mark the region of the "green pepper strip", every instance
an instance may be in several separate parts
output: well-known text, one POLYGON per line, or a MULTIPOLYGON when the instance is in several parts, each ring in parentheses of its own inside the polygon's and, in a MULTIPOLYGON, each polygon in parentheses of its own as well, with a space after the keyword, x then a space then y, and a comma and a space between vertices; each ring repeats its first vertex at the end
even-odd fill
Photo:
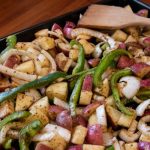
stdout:
POLYGON ((96 71, 95 69, 94 77, 93 81, 95 86, 99 86, 101 85, 102 75, 104 72, 108 67, 109 66, 110 66, 113 60, 117 57, 121 55, 129 55, 127 56, 131 57, 130 53, 128 51, 121 49, 117 49, 112 51, 111 52, 104 56, 98 65, 96 71))
POLYGON ((17 111, 19 112, 15 112, 4 118, 0 123, 0 129, 5 125, 8 123, 18 119, 21 119, 29 116, 30 114, 30 112, 26 111, 17 111))
POLYGON ((83 75, 80 77, 78 79, 72 92, 70 97, 69 104, 71 112, 71 115, 74 116, 76 115, 76 109, 75 111, 77 103, 79 98, 82 86, 85 75, 86 74, 83 75))
POLYGON ((137 96, 148 97, 150 97, 150 89, 141 89, 137 94, 137 96))
POLYGON ((33 136, 37 134, 38 131, 42 129, 43 125, 42 125, 41 121, 37 120, 32 121, 30 124, 29 124, 20 130, 19 135, 19 144, 20 150, 29 150, 29 145, 31 140, 33 136))
POLYGON ((17 39, 16 35, 11 35, 6 38, 7 45, 6 43, 7 47, 1 52, 1 56, 3 54, 10 49, 15 47, 17 40, 17 39))
POLYGON ((115 150, 113 145, 112 145, 107 148, 105 149, 108 150, 115 150))
POLYGON ((4 149, 11 149, 12 145, 11 147, 12 143, 13 140, 9 138, 7 139, 6 139, 5 143, 3 145, 4 149))
POLYGON ((133 72, 129 69, 123 69, 125 70, 120 70, 113 74, 111 78, 111 88, 115 102, 119 110, 124 113, 128 115, 132 115, 132 114, 124 105, 121 101, 119 96, 119 92, 117 86, 117 82, 119 79, 120 78, 124 76, 131 75, 132 73, 133 72))
POLYGON ((1 93, 0 94, 0 103, 6 100, 11 99, 16 97, 17 93, 22 92, 23 92, 28 89, 32 88, 36 88, 36 89, 40 87, 45 86, 51 83, 58 78, 63 77, 67 76, 66 75, 65 73, 61 72, 55 72, 39 79, 37 79, 33 81, 22 85, 12 89, 12 90, 1 93))
POLYGON ((79 49, 79 55, 78 59, 77 64, 74 69, 73 68, 72 74, 75 74, 83 70, 84 68, 85 60, 84 49, 82 45, 78 42, 74 40, 73 39, 70 43, 71 47, 74 47, 72 46, 77 45, 79 49))

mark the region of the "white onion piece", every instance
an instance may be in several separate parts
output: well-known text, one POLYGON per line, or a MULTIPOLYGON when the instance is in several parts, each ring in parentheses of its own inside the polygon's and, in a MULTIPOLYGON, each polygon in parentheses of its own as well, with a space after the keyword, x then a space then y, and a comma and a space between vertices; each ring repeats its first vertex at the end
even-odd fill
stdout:
POLYGON ((63 137, 65 141, 69 142, 71 137, 71 132, 68 130, 62 127, 55 125, 51 124, 47 124, 42 130, 42 132, 54 132, 58 134, 63 137))
POLYGON ((136 109, 136 112, 137 116, 142 116, 143 115, 145 111, 148 106, 149 104, 150 106, 150 99, 143 101, 141 104, 140 103, 136 109))
POLYGON ((47 132, 45 133, 40 133, 35 135, 32 139, 32 141, 49 141, 54 137, 56 133, 54 132, 47 132))
POLYGON ((54 104, 58 106, 60 106, 68 110, 69 110, 69 106, 68 103, 67 103, 60 99, 56 97, 54 97, 54 104))
POLYGON ((60 39, 66 43, 69 43, 63 36, 57 33, 52 31, 48 31, 49 34, 55 36, 60 39))
POLYGON ((102 127, 103 129, 103 127, 106 128, 107 128, 107 121, 105 109, 104 103, 103 105, 100 105, 96 110, 96 114, 98 122, 98 125, 99 123, 102 127))
POLYGON ((27 81, 32 81, 36 79, 37 79, 37 75, 33 75, 21 72, 14 69, 9 68, 0 64, 0 72, 4 74, 6 74, 13 77, 27 81))
POLYGON ((10 49, 10 50, 4 53, 0 58, 0 62, 2 63, 12 55, 16 55, 27 56, 32 59, 33 59, 37 56, 33 54, 33 53, 22 50, 10 49))
POLYGON ((138 130, 142 133, 148 136, 150 136, 150 126, 147 125, 146 122, 150 122, 150 115, 149 115, 142 117, 139 121, 138 126, 138 130))
POLYGON ((121 89, 122 94, 127 98, 129 99, 135 96, 138 91, 140 87, 140 83, 139 79, 133 76, 124 76, 126 77, 122 77, 119 82, 125 82, 125 86, 121 89))
POLYGON ((51 67, 51 69, 50 73, 55 72, 56 72, 56 67, 57 69, 56 63, 54 59, 47 51, 43 50, 42 49, 41 53, 44 54, 45 57, 50 61, 52 69, 51 67))
POLYGON ((101 56, 102 52, 101 45, 104 43, 102 42, 103 43, 98 43, 95 48, 95 50, 92 54, 94 58, 99 58, 101 56))

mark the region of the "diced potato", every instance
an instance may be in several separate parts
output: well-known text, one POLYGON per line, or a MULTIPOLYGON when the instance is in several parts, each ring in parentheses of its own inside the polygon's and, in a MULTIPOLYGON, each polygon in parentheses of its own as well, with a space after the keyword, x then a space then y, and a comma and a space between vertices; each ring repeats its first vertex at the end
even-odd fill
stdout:
POLYGON ((97 113, 93 113, 89 118, 88 120, 88 124, 89 126, 93 125, 98 124, 98 120, 96 114, 97 113))
POLYGON ((43 30, 39 30, 39 31, 35 33, 35 37, 37 38, 43 36, 49 37, 48 36, 48 29, 41 29, 43 30))
POLYGON ((117 126, 118 124, 118 122, 120 118, 122 113, 116 109, 108 105, 107 104, 106 109, 107 115, 109 120, 111 121, 112 125, 117 126))
POLYGON ((17 42, 17 44, 15 46, 16 49, 23 50, 27 50, 29 48, 33 48, 34 47, 33 43, 29 42, 17 42))
POLYGON ((50 148, 54 150, 65 150, 67 142, 66 144, 66 141, 62 138, 64 137, 62 137, 58 134, 57 134, 51 139, 53 140, 48 141, 50 148))
POLYGON ((113 97, 114 96, 110 96, 105 99, 106 103, 106 105, 110 105, 111 106, 116 107, 115 101, 113 97))
POLYGON ((139 35, 139 29, 136 27, 134 26, 130 27, 132 26, 125 28, 125 31, 129 34, 136 39, 138 39, 139 35))
POLYGON ((46 114, 48 114, 49 104, 48 97, 46 96, 37 101, 29 108, 30 112, 35 112, 36 110, 37 109, 38 109, 45 113, 46 114))
POLYGON ((113 33, 112 38, 115 39, 117 41, 124 42, 127 38, 127 34, 121 30, 117 30, 113 33))
POLYGON ((142 141, 146 142, 150 142, 150 136, 142 134, 141 135, 139 140, 142 141))
POLYGON ((126 143, 125 146, 125 150, 138 150, 138 144, 135 142, 131 143, 126 143))
POLYGON ((71 50, 70 50, 69 54, 69 58, 70 58, 75 61, 77 61, 79 52, 77 49, 73 49, 71 50))
POLYGON ((16 70, 27 73, 32 74, 34 73, 35 69, 35 68, 34 64, 32 60, 22 63, 15 68, 16 70))
POLYGON ((128 5, 124 7, 125 9, 132 13, 133 13, 132 9, 130 5, 128 5))
POLYGON ((49 74, 50 70, 50 68, 46 67, 42 68, 41 69, 41 70, 39 74, 37 75, 44 76, 45 76, 49 74))
POLYGON ((62 100, 66 101, 68 93, 68 87, 67 82, 58 82, 60 83, 55 83, 50 85, 46 90, 46 95, 47 95, 49 99, 54 99, 52 98, 57 97, 62 100))
POLYGON ((125 43, 132 42, 137 42, 137 40, 131 35, 129 35, 125 42, 125 43))
POLYGON ((124 148, 125 142, 123 141, 119 141, 120 149, 121 150, 125 150, 125 146, 124 148))
POLYGON ((32 121, 37 119, 41 121, 43 125, 45 125, 49 123, 49 119, 47 115, 45 113, 38 109, 37 108, 35 112, 30 112, 32 113, 34 113, 25 119, 25 124, 28 124, 29 122, 33 122, 32 121))
POLYGON ((109 82, 107 78, 103 80, 103 83, 101 87, 99 89, 97 86, 97 89, 96 87, 94 91, 103 96, 108 97, 109 95, 110 87, 109 86, 109 82))
POLYGON ((38 56, 40 53, 41 52, 36 49, 32 48, 28 48, 27 51, 34 54, 34 55, 38 56))
POLYGON ((92 91, 84 91, 82 90, 80 94, 79 104, 83 105, 87 105, 91 103, 92 95, 93 95, 92 91))
POLYGON ((96 145, 87 144, 83 144, 83 150, 104 150, 106 148, 104 146, 96 145))
POLYGON ((67 72, 70 67, 72 63, 72 59, 71 59, 67 57, 62 53, 60 53, 56 55, 56 62, 58 66, 62 71, 67 72))
POLYGON ((126 114, 122 113, 118 121, 118 125, 126 127, 129 127, 132 122, 136 117, 135 113, 136 114, 134 111, 133 115, 129 116, 130 115, 124 115, 126 114))
POLYGON ((71 142, 74 144, 83 144, 87 133, 87 128, 86 128, 81 125, 77 125, 79 126, 76 126, 73 133, 71 142))
POLYGON ((53 38, 47 37, 39 37, 37 40, 37 41, 42 49, 46 50, 51 49, 53 49, 55 46, 55 42, 53 38))
POLYGON ((85 54, 88 55, 94 52, 95 48, 95 45, 94 45, 86 40, 84 39, 82 39, 78 41, 82 44, 82 45, 84 49, 85 54))
POLYGON ((17 94, 16 102, 15 111, 19 111, 28 109, 34 101, 33 97, 32 96, 28 96, 24 94, 20 93, 17 94))
POLYGON ((9 115, 14 112, 14 103, 11 101, 4 101, 6 102, 2 102, 0 105, 0 119, 1 119, 7 116, 8 115, 9 115))
POLYGON ((113 138, 113 134, 110 132, 107 132, 103 133, 103 140, 104 146, 109 146, 113 144, 112 140, 113 138))
POLYGON ((42 68, 43 67, 49 67, 50 66, 50 62, 49 61, 43 54, 39 54, 37 58, 40 62, 42 68))
POLYGON ((32 96, 34 100, 34 102, 35 102, 41 98, 41 96, 39 92, 35 89, 30 89, 27 91, 25 91, 25 95, 32 96))

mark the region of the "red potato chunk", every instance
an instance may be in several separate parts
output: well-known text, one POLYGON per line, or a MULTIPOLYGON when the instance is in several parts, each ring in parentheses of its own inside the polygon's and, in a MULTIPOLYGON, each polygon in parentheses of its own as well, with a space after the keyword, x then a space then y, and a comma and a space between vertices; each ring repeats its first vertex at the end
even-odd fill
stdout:
POLYGON ((50 105, 49 108, 49 116, 52 120, 56 119, 56 116, 60 113, 65 110, 65 109, 59 106, 54 105, 50 105))
POLYGON ((134 64, 134 60, 129 58, 130 57, 125 56, 121 56, 118 61, 117 67, 120 69, 124 69, 124 68, 132 66, 134 64))
POLYGON ((73 145, 75 146, 71 146, 67 149, 70 150, 82 150, 82 145, 73 145))
POLYGON ((45 144, 41 143, 38 143, 36 146, 35 150, 52 150, 50 147, 45 144))
POLYGON ((62 31, 62 27, 60 26, 56 23, 54 23, 51 29, 51 31, 53 31, 58 30, 58 29, 62 31))
POLYGON ((150 77, 149 79, 141 80, 140 82, 140 86, 146 88, 150 88, 150 77))
POLYGON ((76 115, 73 119, 73 126, 81 125, 85 127, 87 126, 87 120, 81 115, 76 115))
POLYGON ((96 102, 92 103, 88 105, 83 109, 82 113, 84 117, 89 117, 92 113, 96 111, 96 108, 100 106, 100 102, 96 102))
POLYGON ((17 55, 12 55, 4 62, 4 66, 11 68, 12 68, 16 65, 20 63, 20 57, 17 55))
POLYGON ((142 63, 135 63, 135 64, 131 66, 131 70, 132 70, 134 74, 141 78, 148 74, 150 71, 150 65, 148 65, 144 63, 140 62, 142 63))
POLYGON ((99 58, 92 58, 94 59, 90 59, 89 58, 88 63, 91 67, 95 67, 99 64, 100 60, 99 58))
POLYGON ((64 110, 66 111, 63 111, 57 115, 56 120, 57 125, 58 125, 67 129, 71 131, 72 129, 72 127, 73 123, 72 118, 69 112, 70 111, 64 110))
POLYGON ((92 76, 91 75, 87 75, 84 79, 82 87, 83 92, 84 91, 91 91, 92 89, 92 76))
POLYGON ((142 17, 148 17, 148 10, 146 9, 142 9, 140 10, 136 13, 136 14, 142 17))
POLYGON ((103 145, 103 135, 102 130, 99 124, 95 124, 95 125, 88 126, 88 130, 87 134, 86 139, 89 144, 99 145, 103 145))

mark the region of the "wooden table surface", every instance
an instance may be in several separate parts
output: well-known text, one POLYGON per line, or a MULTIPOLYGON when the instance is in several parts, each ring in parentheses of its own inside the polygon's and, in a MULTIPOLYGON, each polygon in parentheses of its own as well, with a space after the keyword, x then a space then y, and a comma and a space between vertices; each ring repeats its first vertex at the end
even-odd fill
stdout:
MULTIPOLYGON (((70 11, 84 6, 94 2, 101 1, 99 0, 0 0, 0 37, 2 37, 9 34, 31 26, 44 21, 49 20, 49 19, 60 15, 70 11)), ((150 0, 142 0, 149 2, 150 0)))
POLYGON ((0 37, 2 37, 16 31, 29 27, 36 24, 50 19, 51 18, 55 17, 70 11, 84 6, 89 4, 93 2, 97 2, 99 0, 1 0, 0 9, 0 37))

